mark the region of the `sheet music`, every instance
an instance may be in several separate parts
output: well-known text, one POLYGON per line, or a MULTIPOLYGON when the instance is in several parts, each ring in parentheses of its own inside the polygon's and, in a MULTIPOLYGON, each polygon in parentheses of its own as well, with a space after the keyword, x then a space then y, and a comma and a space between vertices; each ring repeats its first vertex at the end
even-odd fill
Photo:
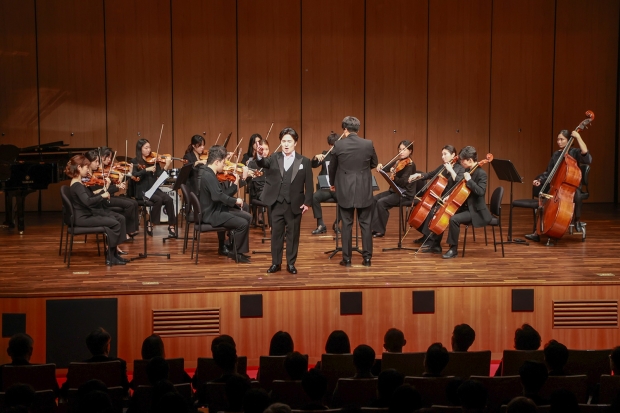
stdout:
POLYGON ((402 195, 406 192, 405 191, 396 185, 393 180, 391 180, 389 176, 384 170, 380 169, 379 172, 383 177, 390 185, 391 188, 397 190, 400 196, 404 196, 402 195))
POLYGON ((162 173, 155 183, 145 194, 146 198, 150 199, 154 193, 163 183, 169 176, 167 172, 163 171, 162 173))

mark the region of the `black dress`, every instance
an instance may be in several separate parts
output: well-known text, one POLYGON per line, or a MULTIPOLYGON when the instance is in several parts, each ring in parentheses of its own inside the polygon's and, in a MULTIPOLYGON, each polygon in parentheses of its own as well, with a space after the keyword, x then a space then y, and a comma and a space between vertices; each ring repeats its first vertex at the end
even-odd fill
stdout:
MULTIPOLYGON (((105 209, 112 207, 122 209, 121 214, 125 217, 127 233, 132 234, 138 231, 139 225, 139 206, 136 200, 125 196, 113 196, 120 190, 115 184, 111 184, 107 189, 111 196, 108 201, 103 203, 105 209)), ((92 192, 102 188, 102 186, 96 185, 89 188, 92 192)))
MULTIPOLYGON (((133 176, 140 178, 140 181, 136 183, 135 195, 136 199, 143 199, 144 195, 155 183, 164 170, 160 166, 157 162, 155 172, 148 171, 139 167, 140 163, 137 158, 133 158, 132 162, 134 166, 133 176)), ((160 224, 161 212, 161 207, 165 205, 168 216, 168 222, 169 226, 173 226, 176 222, 176 212, 174 208, 174 203, 172 197, 162 191, 158 188, 154 193, 150 199, 154 204, 151 214, 151 222, 154 224, 160 224)))
POLYGON ((187 159, 188 163, 194 165, 191 171, 187 181, 187 186, 189 187, 190 191, 199 196, 200 184, 200 178, 202 171, 207 165, 200 164, 196 165, 195 163, 199 160, 196 155, 193 151, 186 153, 183 157, 183 159, 187 159))

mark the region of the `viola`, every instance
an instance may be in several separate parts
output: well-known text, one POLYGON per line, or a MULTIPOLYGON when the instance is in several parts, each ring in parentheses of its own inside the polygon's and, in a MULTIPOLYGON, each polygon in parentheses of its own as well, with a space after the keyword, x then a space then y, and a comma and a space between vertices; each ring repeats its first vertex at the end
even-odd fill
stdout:
MULTIPOLYGON (((539 196, 539 206, 537 212, 537 227, 536 231, 540 236, 545 235, 555 239, 561 238, 568 228, 572 220, 574 211, 574 196, 581 183, 582 175, 577 161, 568 154, 575 138, 571 136, 549 176, 541 188, 539 196), (548 187, 548 191, 544 191, 548 187)), ((576 132, 586 129, 595 117, 593 112, 589 110, 586 113, 587 118, 580 123, 575 129, 576 132)))
MULTIPOLYGON (((429 225, 429 230, 438 235, 442 233, 447 229, 450 219, 467 200, 471 192, 471 191, 466 185, 467 181, 463 179, 454 186, 446 201, 443 202, 433 217, 429 225)), ((470 173, 473 173, 478 167, 490 162, 493 160, 493 155, 489 153, 484 160, 479 161, 475 166, 471 168, 470 173)))
POLYGON ((155 152, 151 152, 148 156, 143 157, 143 158, 146 163, 153 164, 156 162, 162 163, 166 162, 167 159, 176 160, 183 162, 185 164, 188 162, 187 159, 174 157, 173 158, 171 154, 159 154, 155 152))

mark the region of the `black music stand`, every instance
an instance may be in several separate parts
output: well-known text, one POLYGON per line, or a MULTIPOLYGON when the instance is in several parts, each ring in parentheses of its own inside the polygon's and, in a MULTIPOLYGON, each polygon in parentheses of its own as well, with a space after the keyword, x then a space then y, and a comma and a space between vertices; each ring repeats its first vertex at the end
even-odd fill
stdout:
MULTIPOLYGON (((183 166, 180 171, 178 176, 177 176, 172 189, 175 193, 175 208, 179 203, 179 199, 178 192, 181 187, 181 185, 186 183, 193 168, 193 164, 188 163, 188 164, 183 166)), ((176 210, 174 212, 177 218, 175 221, 175 231, 176 237, 170 237, 162 238, 164 243, 169 239, 178 239, 178 227, 179 217, 176 210)))
POLYGON ((399 222, 398 226, 399 230, 398 241, 397 247, 391 248, 383 248, 382 250, 383 252, 397 250, 411 250, 415 251, 415 248, 405 247, 402 246, 402 239, 403 219, 403 215, 400 209, 402 207, 402 203, 405 198, 405 193, 402 189, 398 187, 383 169, 379 170, 380 175, 384 178, 394 192, 400 195, 399 205, 398 208, 399 222))
POLYGON ((530 245, 524 239, 512 239, 512 233, 513 211, 512 205, 513 199, 513 182, 523 183, 523 180, 513 163, 509 160, 497 159, 492 159, 491 164, 499 180, 510 182, 510 202, 509 225, 507 241, 502 240, 501 243, 506 244, 511 243, 523 245, 530 245))
POLYGON ((147 218, 147 208, 152 208, 153 204, 143 191, 143 196, 142 200, 143 204, 143 209, 142 213, 143 217, 143 245, 144 251, 143 253, 139 253, 137 257, 130 258, 130 261, 147 258, 150 256, 163 256, 168 258, 166 259, 170 259, 170 253, 147 253, 147 225, 148 227, 147 218))

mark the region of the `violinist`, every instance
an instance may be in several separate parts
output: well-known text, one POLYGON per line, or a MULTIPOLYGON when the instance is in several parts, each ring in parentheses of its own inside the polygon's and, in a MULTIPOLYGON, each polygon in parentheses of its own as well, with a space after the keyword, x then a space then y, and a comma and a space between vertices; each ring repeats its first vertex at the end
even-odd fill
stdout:
MULTIPOLYGON (((142 199, 144 195, 155 183, 158 177, 165 171, 171 169, 172 163, 172 159, 166 158, 162 167, 157 159, 153 159, 153 163, 147 163, 145 159, 152 158, 151 145, 147 139, 138 139, 136 146, 136 157, 131 160, 134 165, 134 170, 133 175, 141 179, 136 184, 136 198, 142 199)), ((162 191, 158 188, 149 200, 154 203, 151 214, 151 224, 160 224, 161 210, 162 206, 165 206, 168 217, 168 229, 169 237, 174 238, 178 237, 175 231, 176 215, 173 200, 170 196, 162 191)))
POLYGON ((415 195, 417 183, 413 182, 409 182, 409 178, 416 170, 416 166, 411 158, 412 150, 412 142, 403 139, 398 145, 398 156, 393 163, 386 165, 378 164, 376 168, 378 172, 382 169, 387 172, 385 168, 390 168, 391 178, 394 183, 400 188, 404 190, 404 198, 390 187, 388 191, 385 191, 374 196, 374 207, 371 228, 374 238, 384 237, 389 216, 389 209, 399 206, 402 201, 411 204, 415 195))
MULTIPOLYGON (((336 192, 329 189, 320 189, 314 192, 312 200, 312 206, 314 218, 317 220, 317 228, 311 232, 313 235, 325 233, 327 232, 327 228, 323 220, 321 203, 332 199, 337 202, 336 192)), ((311 161, 312 163, 312 169, 321 166, 321 170, 319 174, 329 177, 329 167, 332 157, 331 152, 327 154, 328 150, 314 156, 311 161)), ((327 142, 331 149, 335 143, 339 138, 338 134, 332 132, 327 138, 327 142)), ((339 231, 335 220, 332 227, 335 231, 339 231)))
POLYGON ((90 161, 83 155, 74 155, 67 164, 65 171, 66 175, 72 178, 70 185, 71 200, 74 209, 76 225, 91 227, 104 227, 108 242, 108 249, 106 253, 106 265, 124 265, 128 261, 119 256, 117 250, 117 246, 126 240, 125 221, 123 216, 108 210, 103 205, 105 201, 110 198, 110 193, 102 189, 98 190, 96 195, 84 185, 83 179, 87 180, 91 171, 90 166, 90 161))
MULTIPOLYGON (((470 194, 465 202, 449 220, 449 232, 447 242, 451 248, 442 256, 444 259, 455 258, 458 254, 457 250, 461 224, 471 224, 475 227, 482 227, 490 223, 492 217, 486 205, 485 197, 488 177, 483 168, 476 167, 472 173, 469 172, 478 164, 478 156, 475 148, 471 146, 465 146, 459 154, 459 161, 464 169, 463 178, 466 182, 465 185, 470 190, 470 194)), ((430 248, 430 252, 441 253, 441 248, 440 244, 443 234, 439 235, 432 233, 429 238, 432 242, 430 248)), ((456 186, 452 189, 454 190, 460 186, 456 186)))
MULTIPOLYGON (((241 263, 251 263, 250 257, 246 254, 249 250, 248 234, 251 215, 239 209, 244 204, 242 199, 233 197, 226 194, 217 178, 216 174, 223 172, 227 155, 226 150, 223 146, 214 146, 209 149, 208 154, 207 166, 202 172, 200 180, 200 202, 203 213, 202 221, 215 227, 223 227, 228 229, 234 237, 237 250, 237 260, 241 263)), ((235 259, 234 252, 230 251, 227 257, 235 259)), ((220 255, 223 247, 220 243, 220 255)), ((224 237, 222 235, 221 244, 224 237)))
POLYGON ((200 175, 207 163, 207 157, 203 156, 205 145, 205 139, 199 135, 193 135, 184 155, 183 159, 187 160, 189 164, 194 164, 188 179, 188 186, 192 192, 199 196, 200 180, 200 175))
MULTIPOLYGON (((261 200, 261 198, 265 184, 265 176, 261 174, 260 176, 249 177, 247 178, 250 196, 250 199, 257 199, 261 200)), ((268 157, 270 153, 269 145, 267 140, 261 138, 259 145, 263 147, 263 156, 268 157)), ((248 168, 255 170, 261 169, 257 166, 256 158, 251 158, 247 163, 248 168)))
POLYGON ((263 139, 261 135, 255 132, 250 138, 248 145, 248 151, 243 155, 241 163, 249 166, 248 162, 253 159, 256 160, 256 154, 257 146, 263 139))
MULTIPOLYGON (((542 186, 549 176, 560 157, 563 150, 566 146, 571 136, 577 141, 579 148, 571 148, 568 153, 572 157, 580 164, 591 164, 592 158, 585 143, 577 131, 562 130, 557 136, 556 141, 559 149, 553 153, 548 165, 546 171, 539 175, 533 182, 533 196, 537 197, 540 192, 542 186)), ((577 188, 574 197, 575 204, 573 218, 575 229, 578 233, 582 231, 580 220, 582 203, 580 188, 577 188)), ((530 240, 536 242, 540 242, 540 236, 535 232, 524 236, 530 240)))
MULTIPOLYGON (((448 179, 446 186, 443 192, 448 193, 455 184, 463 178, 464 169, 460 163, 454 163, 454 160, 457 154, 455 147, 451 145, 447 145, 442 148, 441 157, 443 164, 438 166, 435 170, 425 173, 416 173, 410 176, 408 180, 410 183, 419 180, 427 180, 437 176, 441 172, 442 175, 448 179)), ((414 243, 422 243, 429 236, 430 232, 428 227, 436 209, 435 207, 428 215, 421 227, 417 228, 423 235, 421 238, 414 240, 414 243)), ((423 247, 422 252, 431 252, 433 251, 427 250, 423 247)), ((431 246, 427 243, 426 248, 431 246)), ((441 194, 436 195, 441 196, 441 194)))

